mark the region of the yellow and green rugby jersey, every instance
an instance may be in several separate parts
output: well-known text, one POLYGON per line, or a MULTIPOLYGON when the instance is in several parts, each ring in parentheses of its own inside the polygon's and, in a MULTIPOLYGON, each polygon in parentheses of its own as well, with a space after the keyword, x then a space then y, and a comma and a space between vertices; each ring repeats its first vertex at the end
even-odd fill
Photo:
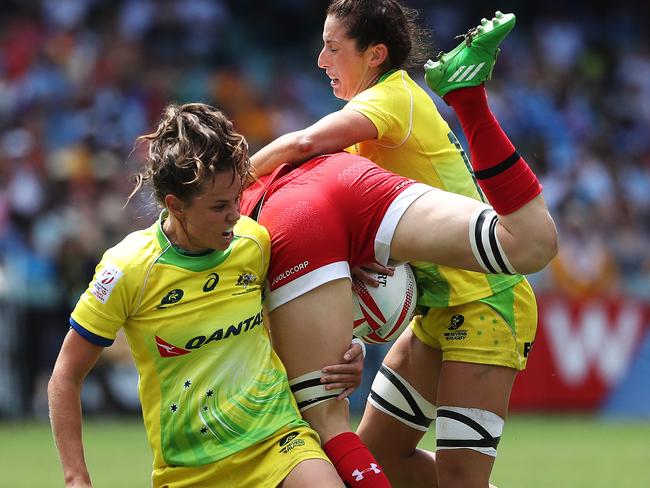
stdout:
POLYGON ((146 430, 154 455, 154 468, 165 465, 198 466, 217 461, 254 444, 287 425, 303 424, 290 390, 285 369, 272 348, 262 314, 262 295, 270 254, 270 239, 265 229, 250 219, 242 217, 234 229, 235 238, 227 250, 188 256, 173 247, 162 231, 163 213, 159 221, 147 229, 133 233, 105 253, 87 290, 81 297, 71 316, 71 326, 89 341, 106 347, 111 344, 120 328, 124 328, 140 377, 139 390, 146 430))
MULTIPOLYGON (((355 145, 347 150, 368 158, 387 170, 447 191, 482 200, 483 196, 474 178, 470 163, 458 140, 440 114, 429 95, 402 70, 396 70, 383 76, 378 83, 354 97, 344 108, 354 110, 366 116, 377 128, 378 137, 355 145)), ((512 286, 521 280, 523 276, 489 275, 426 263, 412 263, 417 279, 419 291, 418 305, 429 307, 442 307, 459 305, 486 297, 512 286)))

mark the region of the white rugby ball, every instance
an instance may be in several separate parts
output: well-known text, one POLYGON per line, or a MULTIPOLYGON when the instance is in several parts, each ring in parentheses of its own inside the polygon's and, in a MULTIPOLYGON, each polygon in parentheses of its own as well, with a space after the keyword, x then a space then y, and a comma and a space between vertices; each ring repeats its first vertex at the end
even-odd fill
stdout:
POLYGON ((378 273, 374 273, 374 277, 380 282, 380 286, 376 288, 367 285, 360 280, 354 279, 353 284, 355 313, 353 334, 367 343, 375 344, 390 342, 396 340, 412 319, 415 310, 417 298, 417 291, 415 277, 411 268, 408 264, 402 264, 395 267, 395 271, 393 276, 378 273))

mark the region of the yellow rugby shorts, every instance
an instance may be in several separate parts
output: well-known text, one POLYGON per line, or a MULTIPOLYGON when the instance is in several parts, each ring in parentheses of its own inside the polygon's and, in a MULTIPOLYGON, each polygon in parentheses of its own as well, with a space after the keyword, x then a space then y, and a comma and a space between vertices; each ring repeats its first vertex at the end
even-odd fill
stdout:
POLYGON ((244 488, 248 487, 265 488, 276 488, 300 462, 310 459, 323 459, 330 462, 321 447, 317 433, 307 426, 299 425, 281 429, 267 439, 212 464, 196 467, 165 466, 154 470, 152 474, 153 486, 163 488, 197 487, 216 488, 244 488))
POLYGON ((534 294, 527 280, 522 280, 514 286, 489 297, 457 306, 444 308, 430 308, 425 316, 416 316, 411 325, 414 333, 420 340, 436 349, 441 350, 443 360, 499 365, 521 370, 525 369, 529 352, 533 344, 537 328, 537 306, 534 294))

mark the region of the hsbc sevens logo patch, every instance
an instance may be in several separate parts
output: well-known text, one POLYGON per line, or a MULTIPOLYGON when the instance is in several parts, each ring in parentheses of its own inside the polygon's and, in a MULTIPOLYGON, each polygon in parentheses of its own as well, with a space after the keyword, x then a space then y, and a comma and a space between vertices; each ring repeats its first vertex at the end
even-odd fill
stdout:
POLYGON ((105 267, 101 270, 92 286, 91 293, 102 303, 106 303, 116 285, 122 277, 123 273, 119 268, 111 264, 107 263, 105 267))

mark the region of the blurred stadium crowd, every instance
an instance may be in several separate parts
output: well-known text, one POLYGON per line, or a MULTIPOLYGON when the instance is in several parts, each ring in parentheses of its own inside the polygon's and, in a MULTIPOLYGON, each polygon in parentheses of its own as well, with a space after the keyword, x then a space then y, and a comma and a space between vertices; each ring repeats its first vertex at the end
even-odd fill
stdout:
MULTIPOLYGON (((132 186, 128 178, 138 169, 138 149, 133 147, 135 137, 149 129, 167 101, 205 101, 223 109, 247 138, 253 151, 280 134, 306 126, 328 112, 340 108, 322 71, 316 65, 326 1, 280 0, 56 0, 27 1, 5 0, 0 11, 0 311, 12 320, 20 343, 29 345, 13 359, 21 365, 21 405, 30 411, 33 393, 53 362, 67 327, 68 313, 87 285, 100 254, 127 233, 148 224, 156 214, 141 197, 122 209, 132 186)), ((505 44, 489 92, 499 119, 543 182, 548 203, 560 228, 561 252, 548 270, 531 277, 536 290, 551 289, 575 296, 608 293, 632 294, 650 299, 650 9, 645 2, 620 2, 607 8, 576 1, 549 2, 543 7, 522 2, 503 2, 497 7, 518 13, 518 26, 505 44)), ((452 38, 495 10, 485 2, 406 1, 423 13, 422 21, 433 31, 432 55, 457 43, 452 38)), ((460 138, 463 134, 446 105, 435 101, 460 138)))

